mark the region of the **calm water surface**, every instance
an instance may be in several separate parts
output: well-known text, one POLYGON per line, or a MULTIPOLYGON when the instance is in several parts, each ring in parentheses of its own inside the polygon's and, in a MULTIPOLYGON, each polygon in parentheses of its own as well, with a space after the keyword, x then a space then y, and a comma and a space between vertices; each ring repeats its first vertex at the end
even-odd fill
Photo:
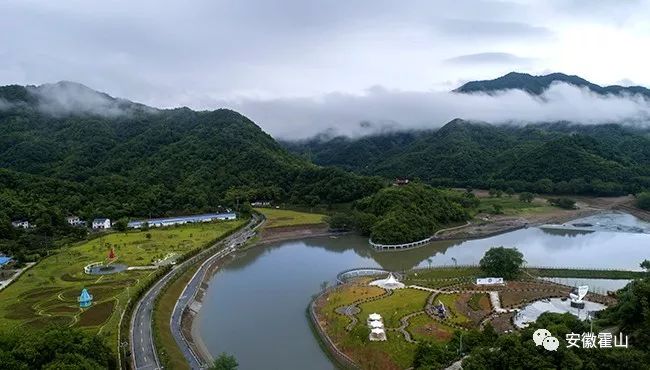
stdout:
MULTIPOLYGON (((452 256, 460 264, 473 264, 478 262, 486 250, 493 246, 517 247, 524 255, 529 266, 545 266, 638 269, 640 261, 650 257, 650 234, 601 231, 583 232, 528 228, 484 239, 465 241, 441 242, 410 251, 377 253, 370 249, 365 238, 352 235, 335 238, 323 237, 284 242, 247 251, 219 270, 211 279, 198 322, 201 336, 210 352, 214 355, 225 352, 235 355, 239 362, 241 370, 258 369, 333 369, 334 367, 313 336, 306 314, 307 306, 324 281, 332 281, 339 271, 355 267, 380 267, 392 270, 402 270, 420 266, 453 264, 452 256)), ((628 215, 611 214, 589 219, 595 222, 633 226, 650 230, 650 226, 628 215)), ((617 288, 625 282, 591 279, 576 282, 584 282, 598 290, 617 288)))

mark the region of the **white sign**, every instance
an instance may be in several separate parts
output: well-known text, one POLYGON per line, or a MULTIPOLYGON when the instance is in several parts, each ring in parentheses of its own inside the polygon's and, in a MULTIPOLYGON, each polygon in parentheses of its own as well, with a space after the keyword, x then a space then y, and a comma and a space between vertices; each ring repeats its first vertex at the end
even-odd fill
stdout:
POLYGON ((476 281, 476 285, 489 285, 504 284, 504 279, 500 277, 490 277, 486 278, 477 278, 476 281))

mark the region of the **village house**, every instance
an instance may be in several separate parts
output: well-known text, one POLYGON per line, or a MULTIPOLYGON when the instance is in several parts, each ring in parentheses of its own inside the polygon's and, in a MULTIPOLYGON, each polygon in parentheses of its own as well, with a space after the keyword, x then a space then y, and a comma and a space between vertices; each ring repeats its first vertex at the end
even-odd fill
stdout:
POLYGON ((106 218, 98 218, 93 220, 92 225, 92 229, 110 229, 111 227, 111 223, 110 219, 106 218))
POLYGON ((81 220, 78 216, 70 216, 66 218, 66 219, 69 225, 74 226, 81 226, 85 225, 85 222, 81 220))
POLYGON ((29 222, 26 220, 17 220, 19 221, 14 221, 12 222, 12 226, 16 228, 21 228, 28 229, 30 226, 29 222))
POLYGON ((408 185, 409 183, 409 179, 407 178, 403 178, 397 177, 399 178, 396 178, 393 184, 395 186, 401 186, 408 185))

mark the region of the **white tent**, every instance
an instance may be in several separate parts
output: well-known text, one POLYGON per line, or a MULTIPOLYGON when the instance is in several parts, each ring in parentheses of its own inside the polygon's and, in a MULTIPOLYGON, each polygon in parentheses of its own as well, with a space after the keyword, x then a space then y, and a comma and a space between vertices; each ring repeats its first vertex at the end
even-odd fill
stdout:
POLYGON ((369 340, 372 341, 384 341, 388 338, 386 338, 386 334, 384 330, 379 328, 374 328, 376 329, 371 329, 369 336, 369 340))
POLYGON ((385 279, 376 280, 371 282, 369 285, 376 286, 378 286, 384 289, 400 289, 405 287, 405 285, 397 280, 393 275, 392 273, 389 273, 389 276, 385 279))
POLYGON ((382 320, 382 316, 376 313, 373 313, 369 315, 369 320, 371 321, 375 321, 382 320))
POLYGON ((380 321, 374 320, 376 321, 370 321, 369 326, 370 328, 374 329, 379 328, 383 328, 384 326, 382 322, 380 321))

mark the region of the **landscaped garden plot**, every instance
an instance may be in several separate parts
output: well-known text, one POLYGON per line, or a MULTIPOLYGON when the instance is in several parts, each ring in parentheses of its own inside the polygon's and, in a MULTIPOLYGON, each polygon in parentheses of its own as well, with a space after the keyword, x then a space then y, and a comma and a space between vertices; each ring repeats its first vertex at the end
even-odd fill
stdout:
POLYGON ((246 220, 233 221, 188 225, 123 233, 111 233, 87 242, 65 248, 53 255, 44 259, 27 271, 11 285, 0 292, 0 329, 13 329, 21 325, 29 325, 35 327, 45 327, 50 324, 85 327, 94 332, 101 332, 109 337, 111 343, 116 343, 117 327, 121 313, 130 297, 135 293, 139 286, 146 284, 152 277, 154 270, 126 271, 111 275, 93 276, 86 275, 83 271, 84 266, 94 262, 106 262, 109 250, 113 248, 117 257, 116 263, 123 263, 130 266, 148 264, 157 258, 172 252, 183 254, 208 245, 230 231, 243 224, 246 220), (93 305, 86 309, 79 309, 77 298, 83 288, 87 288, 93 298, 93 305))
POLYGON ((458 302, 461 296, 460 294, 438 294, 435 298, 433 303, 436 304, 442 302, 447 310, 448 316, 444 321, 447 322, 465 327, 472 327, 470 318, 466 315, 466 310, 461 311, 458 306, 458 302))
POLYGON ((403 317, 411 313, 424 310, 427 300, 430 293, 424 291, 412 289, 400 289, 394 291, 391 295, 384 298, 359 305, 361 309, 359 316, 364 322, 370 313, 379 313, 384 320, 384 325, 389 328, 397 327, 401 326, 399 320, 403 317))
POLYGON ((409 325, 407 329, 415 340, 420 341, 425 340, 437 342, 448 342, 452 337, 454 329, 436 320, 425 314, 414 316, 409 321, 409 325))

